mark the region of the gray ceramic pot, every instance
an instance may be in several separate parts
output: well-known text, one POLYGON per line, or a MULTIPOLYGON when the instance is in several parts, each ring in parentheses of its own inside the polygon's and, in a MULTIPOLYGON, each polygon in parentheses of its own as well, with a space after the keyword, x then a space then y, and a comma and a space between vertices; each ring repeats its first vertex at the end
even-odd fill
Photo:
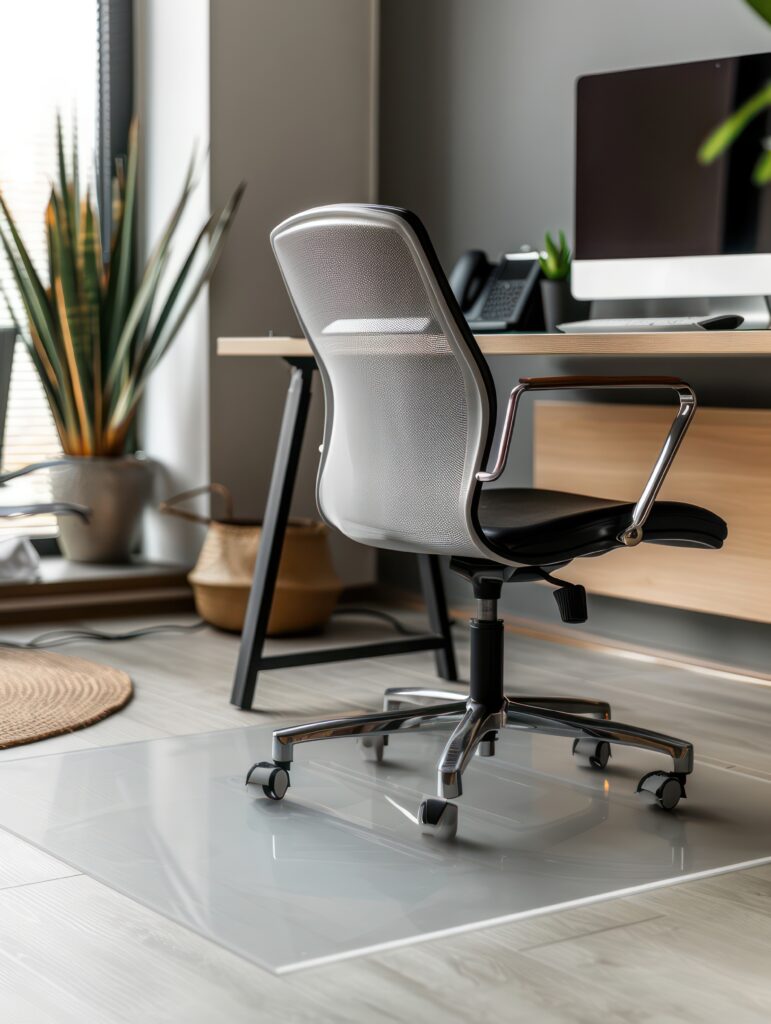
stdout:
POLYGON ((52 499, 86 505, 91 511, 90 521, 86 523, 64 516, 58 518, 60 548, 65 557, 75 562, 106 563, 126 563, 137 545, 142 513, 151 496, 152 482, 152 462, 142 455, 117 457, 64 457, 60 464, 51 469, 52 499))

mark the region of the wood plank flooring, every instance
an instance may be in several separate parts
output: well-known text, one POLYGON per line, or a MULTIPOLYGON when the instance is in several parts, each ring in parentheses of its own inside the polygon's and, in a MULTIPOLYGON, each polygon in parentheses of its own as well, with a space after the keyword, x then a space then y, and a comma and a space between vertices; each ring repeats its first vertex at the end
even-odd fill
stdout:
MULTIPOLYGON (((463 1021, 592 1022, 767 1022, 771 1015, 771 865, 275 977, 98 883, 0 830, 0 1020, 15 1024, 111 1024, 115 1022, 317 1022, 463 1021)), ((135 681, 136 697, 124 711, 84 731, 0 753, 0 785, 2 760, 273 721, 292 721, 377 707, 384 686, 434 681, 431 655, 416 655, 271 672, 261 678, 252 714, 238 711, 227 703, 237 646, 235 638, 207 631, 190 635, 161 635, 121 644, 80 643, 61 649, 125 668, 135 681)), ((768 745, 771 687, 747 685, 517 636, 507 638, 508 689, 608 695, 616 716, 698 737, 697 759, 771 782, 771 752, 768 745)), ((340 621, 324 642, 373 639, 389 632, 378 624, 340 621)), ((457 630, 461 674, 467 667, 466 634, 461 625, 457 630)), ((2 635, 29 636, 40 629, 21 626, 2 635)), ((133 620, 109 625, 115 629, 137 625, 133 620)))

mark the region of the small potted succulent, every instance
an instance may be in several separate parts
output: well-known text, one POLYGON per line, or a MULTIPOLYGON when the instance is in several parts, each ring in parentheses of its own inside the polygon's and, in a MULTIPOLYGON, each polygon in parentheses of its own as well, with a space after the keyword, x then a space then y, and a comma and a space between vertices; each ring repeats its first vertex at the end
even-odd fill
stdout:
POLYGON ((243 191, 241 184, 220 213, 208 218, 176 270, 167 274, 173 238, 195 185, 195 158, 191 158, 180 197, 143 268, 139 260, 137 225, 138 129, 132 122, 126 159, 118 164, 113 180, 112 235, 109 257, 103 260, 99 213, 88 189, 81 199, 76 145, 68 167, 60 119, 57 123, 58 173, 45 214, 48 264, 44 271, 35 268, 2 193, 0 197, 0 238, 16 287, 16 296, 3 295, 20 338, 25 342, 43 384, 64 455, 50 470, 53 499, 90 507, 90 522, 60 518, 59 539, 64 556, 79 562, 119 562, 128 560, 136 542, 142 512, 151 492, 151 464, 136 451, 135 422, 140 402, 150 375, 168 350, 200 292, 213 273, 243 191))
POLYGON ((548 231, 545 236, 544 249, 539 259, 543 277, 540 283, 545 325, 546 332, 555 332, 559 323, 587 318, 589 314, 589 303, 575 299, 571 291, 570 278, 572 255, 566 241, 564 233, 560 230, 558 246, 548 231))

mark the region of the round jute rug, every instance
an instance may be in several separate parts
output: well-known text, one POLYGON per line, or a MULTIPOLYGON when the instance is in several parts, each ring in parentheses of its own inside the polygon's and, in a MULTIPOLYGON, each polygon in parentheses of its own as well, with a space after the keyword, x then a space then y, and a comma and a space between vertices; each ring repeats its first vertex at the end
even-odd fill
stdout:
POLYGON ((131 680, 125 672, 76 657, 45 651, 0 649, 0 749, 32 742, 86 727, 106 717, 126 705, 131 698, 133 691, 131 680))

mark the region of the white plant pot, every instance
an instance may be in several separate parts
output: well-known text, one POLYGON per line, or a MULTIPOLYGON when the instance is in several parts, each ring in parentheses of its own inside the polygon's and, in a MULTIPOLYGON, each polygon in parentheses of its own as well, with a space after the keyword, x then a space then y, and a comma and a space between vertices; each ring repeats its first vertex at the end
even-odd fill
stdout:
POLYGON ((124 563, 129 561, 138 541, 142 513, 151 496, 152 486, 152 462, 143 456, 128 455, 117 457, 63 457, 61 464, 51 468, 51 483, 53 500, 81 504, 91 509, 90 521, 85 523, 73 516, 58 517, 60 547, 65 557, 71 561, 93 563, 124 563))

